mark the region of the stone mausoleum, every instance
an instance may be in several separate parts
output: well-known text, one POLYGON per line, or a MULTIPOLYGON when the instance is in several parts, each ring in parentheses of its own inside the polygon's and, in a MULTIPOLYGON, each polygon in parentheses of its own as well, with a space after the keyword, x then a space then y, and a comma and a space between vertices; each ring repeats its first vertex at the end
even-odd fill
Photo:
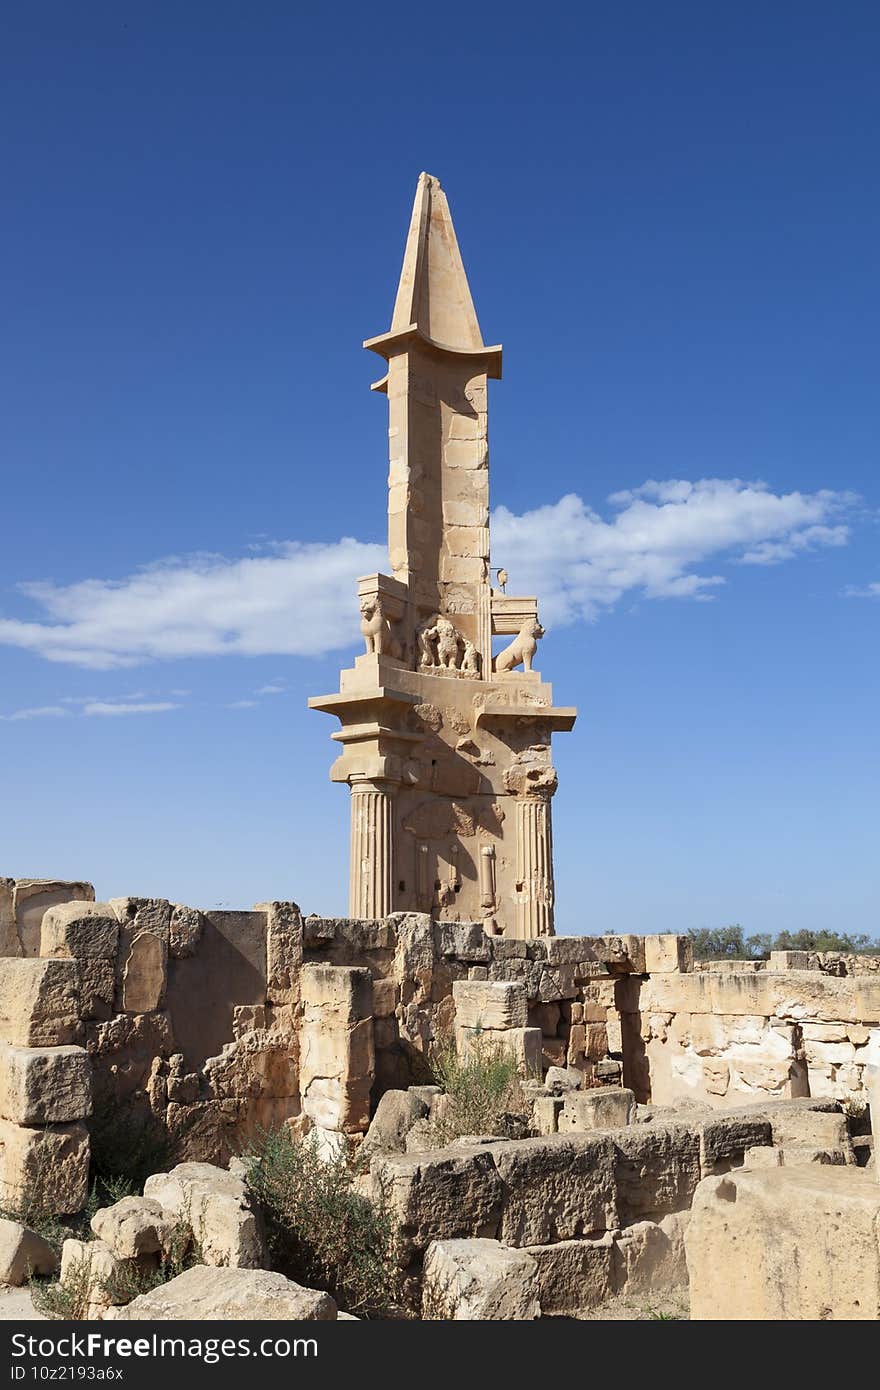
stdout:
POLYGON ((349 785, 351 800, 350 914, 354 918, 380 918, 397 911, 420 911, 440 920, 482 922, 487 933, 523 940, 554 934, 551 799, 558 783, 550 752, 553 731, 572 729, 577 710, 553 704, 552 690, 534 667, 541 628, 536 597, 508 596, 504 568, 493 588, 490 563, 488 440, 488 381, 501 376, 501 347, 484 345, 444 191, 436 178, 423 173, 419 179, 390 330, 365 342, 388 366, 371 389, 387 397, 389 410, 388 536, 390 574, 364 575, 357 584, 365 651, 340 677, 339 693, 312 698, 310 706, 338 716, 340 752, 330 778, 349 785), (493 655, 493 638, 510 639, 493 655))

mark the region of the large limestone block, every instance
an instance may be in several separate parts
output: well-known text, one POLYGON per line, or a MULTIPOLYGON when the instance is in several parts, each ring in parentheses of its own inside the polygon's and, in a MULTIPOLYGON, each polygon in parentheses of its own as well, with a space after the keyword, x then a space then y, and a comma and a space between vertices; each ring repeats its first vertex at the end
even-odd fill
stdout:
POLYGON ((22 1125, 35 1125, 79 1120, 91 1114, 91 1061, 84 1048, 73 1046, 50 1048, 23 1048, 0 1045, 0 1118, 22 1125))
POLYGON ((643 1294, 654 1295, 661 1290, 685 1286, 688 1279, 684 1239, 690 1220, 690 1212, 669 1213, 658 1222, 640 1221, 626 1227, 614 1241, 613 1268, 613 1283, 615 1293, 631 1296, 643 1294))
POLYGON ((591 1232, 605 1230, 617 1224, 614 1177, 615 1151, 610 1138, 559 1134, 536 1138, 488 1145, 501 1183, 502 1215, 498 1237, 513 1246, 538 1245, 577 1238, 591 1232))
POLYGON ((528 1247, 527 1253, 534 1259, 537 1269, 538 1298, 543 1316, 571 1317, 605 1302, 614 1293, 613 1276, 614 1241, 609 1233, 599 1237, 558 1242, 554 1244, 528 1247))
POLYGON ((188 1162, 177 1166, 168 1173, 153 1174, 144 1184, 144 1196, 157 1202, 171 1222, 183 1221, 189 1224, 206 1264, 236 1268, 259 1268, 267 1262, 262 1226, 257 1212, 253 1209, 246 1186, 241 1177, 208 1163, 188 1162))
POLYGON ((372 979, 369 970, 335 965, 305 965, 302 971, 302 1001, 306 1021, 315 1012, 316 1019, 328 1026, 334 1025, 349 1027, 372 1015, 372 979))
POLYGON ((119 934, 119 924, 113 909, 109 903, 98 903, 84 900, 70 902, 51 907, 45 913, 42 920, 40 939, 40 956, 44 958, 61 957, 111 959, 115 957, 119 934))
POLYGON ((28 958, 37 957, 40 953, 41 927, 44 914, 50 907, 70 901, 94 901, 95 891, 91 884, 79 881, 20 879, 14 883, 14 910, 17 933, 21 944, 21 955, 28 958))
POLYGON ((435 1240, 497 1236, 501 1216, 502 1182, 496 1170, 490 1146, 459 1146, 423 1154, 385 1155, 373 1159, 370 1170, 374 1189, 391 1210, 404 1250, 422 1251, 435 1240))
POLYGON ((318 1128, 352 1134, 365 1131, 369 1124, 369 1099, 375 1068, 374 1030, 372 1016, 372 979, 368 969, 321 965, 303 967, 301 984, 303 1007, 300 1060, 300 1087, 303 1110, 318 1128))
POLYGON ((724 1172, 743 1163, 747 1149, 773 1143, 770 1119, 760 1114, 720 1112, 716 1117, 699 1124, 701 1177, 724 1172))
POLYGON ((143 1255, 156 1254, 167 1247, 173 1227, 173 1222, 156 1199, 132 1196, 123 1199, 109 1207, 99 1209, 92 1218, 91 1227, 94 1233, 110 1250, 117 1259, 135 1259, 143 1255))
POLYGON ((683 1210, 689 1206, 701 1176, 701 1142, 697 1127, 684 1124, 630 1125, 614 1133, 613 1139, 616 1158, 614 1172, 620 1225, 646 1219, 657 1220, 668 1213, 683 1210))
POLYGON ((0 1041, 22 1047, 51 1047, 65 1045, 75 1041, 79 1023, 80 999, 76 961, 69 959, 44 960, 32 958, 24 959, 0 958, 0 1041))
POLYGON ((42 1237, 34 1231, 14 1220, 0 1219, 0 1285, 21 1286, 33 1275, 48 1275, 54 1273, 58 1266, 58 1258, 52 1246, 42 1237))
POLYGON ((535 1320, 541 1312, 537 1294, 537 1264, 525 1250, 511 1249, 492 1239, 470 1239, 432 1242, 425 1257, 422 1290, 422 1317, 431 1320, 535 1320))
POLYGON ((429 1113, 429 1105, 411 1090, 407 1091, 391 1089, 385 1092, 380 1100, 360 1150, 360 1155, 366 1158, 378 1153, 405 1153, 407 1135, 417 1120, 427 1117, 429 1113))
POLYGON ((693 970, 693 948, 691 940, 685 936, 671 934, 647 935, 644 940, 645 954, 645 969, 647 973, 687 973, 693 970))
POLYGON ((627 1088, 607 1087, 598 1088, 566 1094, 558 1122, 559 1132, 618 1128, 632 1123, 635 1111, 635 1097, 633 1091, 627 1088))
POLYGON ((272 902, 257 905, 258 910, 264 910, 267 915, 267 999, 274 1004, 298 1003, 300 995, 300 975, 303 957, 303 923, 301 911, 295 902, 272 902))
POLYGON ((529 1078, 540 1078, 542 1070, 542 1034, 540 1028, 508 1028, 502 1029, 468 1028, 456 1024, 455 1034, 456 1053, 462 1061, 490 1057, 496 1053, 509 1055, 514 1061, 520 1074, 529 1078))
POLYGON ((528 1008, 526 991, 523 985, 515 982, 475 981, 453 981, 452 989, 457 1025, 471 1029, 491 1029, 526 1028, 528 1024, 528 1008))
POLYGON ((818 1149, 841 1150, 845 1156, 845 1161, 855 1163, 855 1159, 846 1118, 842 1113, 823 1112, 797 1107, 786 1109, 781 1107, 774 1109, 770 1117, 772 1128, 772 1140, 775 1145, 787 1149, 799 1146, 818 1149))
POLYGON ((13 1208, 26 1196, 55 1214, 66 1215, 80 1211, 86 1203, 88 1192, 89 1138, 85 1126, 79 1123, 34 1128, 17 1125, 5 1120, 0 1122, 0 1205, 13 1208))
POLYGON ((328 1293, 302 1287, 280 1274, 260 1269, 220 1268, 198 1264, 158 1288, 137 1297, 125 1307, 115 1311, 115 1320, 146 1321, 184 1320, 189 1321, 238 1321, 261 1320, 294 1321, 301 1320, 335 1320, 337 1316, 336 1304, 328 1293))
POLYGON ((811 1166, 799 1168, 748 1170, 705 1179, 697 1189, 685 1241, 690 1284, 691 1318, 695 1320, 878 1320, 880 1314, 880 1187, 869 1174, 852 1167, 811 1166))

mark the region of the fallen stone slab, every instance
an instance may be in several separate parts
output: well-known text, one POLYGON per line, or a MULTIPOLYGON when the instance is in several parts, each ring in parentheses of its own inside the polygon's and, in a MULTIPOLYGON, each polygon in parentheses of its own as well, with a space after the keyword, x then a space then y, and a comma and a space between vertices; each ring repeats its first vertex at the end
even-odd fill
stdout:
POLYGON ((541 1312, 537 1294, 537 1264, 525 1250, 511 1249, 492 1239, 464 1239, 433 1242, 425 1257, 422 1290, 422 1317, 429 1320, 535 1320, 541 1312))
POLYGON ((33 1274, 46 1275, 53 1274, 58 1267, 58 1258, 52 1246, 41 1236, 21 1223, 12 1220, 0 1219, 0 1284, 18 1287, 26 1283, 33 1274))
POLYGON ((560 1133, 575 1131, 586 1131, 598 1129, 615 1129, 631 1124, 635 1111, 635 1096, 633 1091, 627 1088, 600 1087, 566 1094, 561 1112, 558 1118, 558 1129, 560 1133))
POLYGON ((264 1270, 196 1265, 165 1284, 137 1297, 128 1306, 113 1309, 104 1317, 116 1320, 146 1321, 163 1320, 209 1321, 214 1320, 242 1321, 257 1320, 337 1320, 337 1307, 328 1293, 302 1287, 280 1274, 264 1270))

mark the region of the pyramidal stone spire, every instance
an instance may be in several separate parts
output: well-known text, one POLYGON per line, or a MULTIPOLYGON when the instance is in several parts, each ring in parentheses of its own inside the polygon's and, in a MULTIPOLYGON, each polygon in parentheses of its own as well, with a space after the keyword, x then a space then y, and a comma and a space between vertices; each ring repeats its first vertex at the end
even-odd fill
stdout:
POLYGON ((401 333, 415 326, 425 339, 454 351, 465 352, 485 350, 446 197, 437 178, 423 172, 419 178, 398 290, 392 318, 391 334, 401 333))
MULTIPOLYGON (((338 716, 342 727, 332 736, 342 748, 330 778, 348 783, 351 793, 350 913, 355 917, 382 917, 393 911, 428 911, 441 920, 482 921, 488 931, 525 939, 553 933, 553 881, 550 800, 557 782, 550 758, 551 733, 572 727, 577 711, 552 705, 552 690, 532 667, 541 629, 535 597, 511 597, 490 587, 488 380, 501 376, 501 347, 484 344, 445 194, 438 179, 423 172, 419 177, 390 330, 363 345, 387 361, 387 372, 372 388, 387 395, 389 412, 388 539, 390 575, 367 575, 357 582, 365 652, 341 675, 339 693, 311 699, 310 706, 338 716), (515 638, 493 657, 492 638, 497 635, 515 638)), ((515 555, 502 558, 515 575, 515 555)))

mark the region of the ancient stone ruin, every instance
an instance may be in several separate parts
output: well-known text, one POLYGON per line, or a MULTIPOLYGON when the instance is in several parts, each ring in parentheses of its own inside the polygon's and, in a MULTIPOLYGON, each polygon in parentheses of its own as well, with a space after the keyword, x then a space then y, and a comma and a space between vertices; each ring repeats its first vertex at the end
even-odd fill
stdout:
POLYGON ((135 1193, 107 1203, 62 1243, 59 1288, 80 1290, 77 1317, 124 1319, 351 1318, 341 1294, 300 1284, 278 1271, 248 1151, 263 1132, 288 1134, 323 1165, 356 1165, 352 1198, 386 1214, 393 1234, 397 1300, 390 1315, 455 1320, 597 1317, 613 1306, 710 1319, 880 1317, 880 1193, 869 1117, 880 1100, 880 969, 876 958, 775 951, 766 961, 694 962, 689 938, 675 934, 555 936, 550 801, 556 785, 550 737, 573 726, 575 710, 557 707, 533 664, 541 631, 535 597, 515 598, 489 584, 487 380, 500 374, 500 348, 484 346, 441 186, 421 175, 390 332, 367 342, 389 365, 376 387, 390 402, 389 574, 358 581, 365 652, 341 676, 339 692, 310 702, 340 719, 332 779, 349 783, 351 802, 351 917, 304 916, 295 902, 266 902, 244 911, 201 910, 153 896, 98 901, 91 883, 0 878, 0 1283, 58 1271, 60 1251, 28 1224, 34 1210, 72 1221, 89 1199, 90 1167, 119 1135, 151 1135, 164 1158, 135 1193), (460 1127, 443 1056, 467 1071, 503 1062, 511 1074, 510 1100, 475 1132, 460 1127), (156 1274, 181 1240, 191 1264, 158 1284, 156 1274), (493 635, 514 639, 493 658, 493 635))

